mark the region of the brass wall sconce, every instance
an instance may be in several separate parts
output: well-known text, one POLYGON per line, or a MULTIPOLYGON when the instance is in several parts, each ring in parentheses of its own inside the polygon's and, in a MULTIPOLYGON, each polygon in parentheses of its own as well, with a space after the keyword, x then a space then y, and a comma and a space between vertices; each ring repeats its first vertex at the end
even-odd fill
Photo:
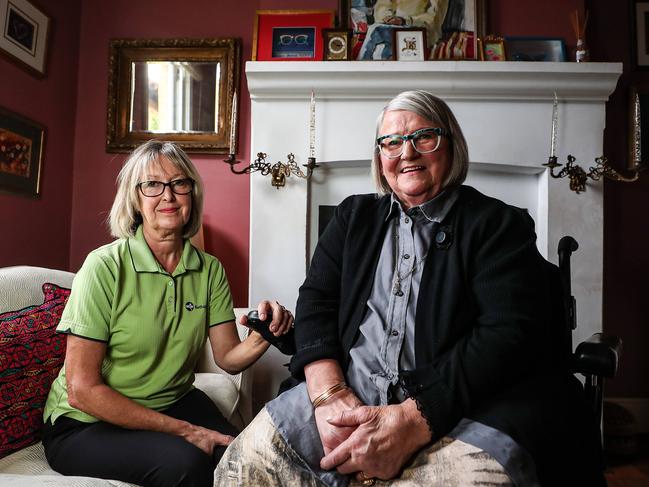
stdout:
POLYGON ((271 185, 278 189, 285 186, 286 178, 294 174, 296 176, 303 179, 307 179, 311 177, 313 170, 318 166, 314 157, 309 157, 307 164, 303 165, 306 169, 306 173, 302 171, 297 163, 294 159, 294 154, 291 153, 287 155, 287 162, 285 163, 279 161, 273 164, 266 162, 267 154, 259 151, 254 162, 250 165, 240 170, 235 170, 234 165, 240 163, 235 158, 235 154, 230 154, 228 158, 223 161, 228 163, 232 172, 236 174, 248 174, 259 171, 262 176, 271 175, 271 185))
POLYGON ((551 156, 547 162, 542 165, 548 167, 552 178, 558 178, 569 177, 569 188, 578 194, 586 189, 586 183, 588 179, 596 181, 603 176, 619 182, 635 182, 639 177, 639 173, 647 168, 642 164, 636 162, 629 177, 619 173, 609 165, 608 160, 605 156, 595 158, 595 167, 591 166, 587 172, 578 165, 574 163, 576 159, 572 155, 568 155, 566 164, 558 173, 554 174, 554 169, 563 165, 557 162, 557 156, 551 156))
MULTIPOLYGON (((236 160, 235 152, 236 140, 236 134, 233 129, 230 135, 230 152, 228 158, 224 159, 225 163, 229 164, 231 171, 235 174, 250 174, 258 171, 262 176, 271 175, 271 185, 278 189, 285 186, 287 178, 293 175, 303 179, 310 179, 314 169, 318 167, 315 156, 315 96, 312 90, 310 102, 309 141, 309 155, 307 164, 302 165, 306 168, 306 173, 302 170, 296 161, 293 153, 288 153, 286 162, 279 161, 273 164, 266 162, 267 154, 263 152, 258 152, 257 157, 253 163, 241 170, 237 170, 233 167, 240 162, 236 160)), ((237 115, 236 92, 233 101, 232 121, 231 126, 236 127, 234 121, 237 115)))
POLYGON ((605 156, 595 157, 595 166, 590 166, 587 173, 580 165, 575 164, 576 158, 569 154, 565 166, 559 163, 555 154, 558 120, 557 97, 555 92, 554 96, 552 122, 551 149, 551 154, 544 166, 550 169, 551 178, 557 178, 569 177, 569 188, 578 194, 586 190, 586 184, 588 179, 596 181, 603 177, 620 182, 633 182, 638 180, 640 173, 647 169, 647 165, 641 162, 641 133, 640 104, 638 95, 636 93, 633 105, 632 134, 632 155, 633 165, 629 169, 629 175, 621 174, 612 167, 605 156), (554 169, 563 166, 555 175, 554 169))

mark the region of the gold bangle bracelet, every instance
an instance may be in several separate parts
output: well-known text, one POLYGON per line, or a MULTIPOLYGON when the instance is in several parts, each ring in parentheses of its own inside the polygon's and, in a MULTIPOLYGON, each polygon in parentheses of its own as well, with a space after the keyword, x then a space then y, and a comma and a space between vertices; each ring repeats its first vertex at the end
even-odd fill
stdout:
POLYGON ((332 396, 341 391, 349 388, 344 382, 340 382, 335 384, 326 390, 314 399, 312 403, 314 409, 318 407, 328 400, 332 396))

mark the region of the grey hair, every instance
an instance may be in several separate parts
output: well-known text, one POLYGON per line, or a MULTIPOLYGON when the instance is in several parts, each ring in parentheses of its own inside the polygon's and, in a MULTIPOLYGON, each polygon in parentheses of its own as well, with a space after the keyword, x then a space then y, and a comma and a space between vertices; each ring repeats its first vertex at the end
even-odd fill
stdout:
POLYGON ((156 140, 150 140, 135 149, 125 162, 117 178, 117 192, 108 219, 111 235, 117 238, 126 238, 134 235, 138 226, 142 223, 137 185, 148 170, 155 164, 160 164, 160 159, 164 157, 188 177, 195 181, 192 193, 192 205, 190 217, 183 230, 183 238, 189 238, 196 234, 200 228, 202 220, 203 204, 203 185, 202 180, 196 168, 184 151, 174 143, 156 140))
POLYGON ((466 178, 469 162, 467 143, 462 131, 453 113, 444 101, 428 92, 421 90, 414 90, 400 93, 387 104, 377 118, 372 165, 372 175, 378 194, 386 194, 392 191, 381 171, 380 152, 376 143, 385 114, 390 111, 404 110, 412 112, 432 122, 433 125, 442 127, 450 133, 449 142, 452 148, 451 157, 451 168, 448 175, 442 185, 443 189, 461 185, 466 178))

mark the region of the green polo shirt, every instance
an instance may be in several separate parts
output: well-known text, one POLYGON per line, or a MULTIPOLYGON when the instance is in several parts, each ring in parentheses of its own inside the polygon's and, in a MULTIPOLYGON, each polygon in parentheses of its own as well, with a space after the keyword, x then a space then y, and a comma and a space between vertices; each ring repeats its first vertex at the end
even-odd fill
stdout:
MULTIPOLYGON (((189 241, 185 242, 182 256, 173 274, 167 273, 157 261, 146 243, 140 226, 135 237, 115 241, 90 253, 74 280, 70 297, 58 326, 57 331, 107 343, 101 373, 105 384, 141 405, 156 410, 166 409, 193 388, 194 370, 206 341, 209 327, 235 319, 231 295, 224 269, 216 258, 193 247, 189 241)), ((97 419, 70 406, 67 399, 65 366, 53 383, 44 411, 45 420, 51 416, 53 423, 61 414, 83 422, 93 422, 97 419)))

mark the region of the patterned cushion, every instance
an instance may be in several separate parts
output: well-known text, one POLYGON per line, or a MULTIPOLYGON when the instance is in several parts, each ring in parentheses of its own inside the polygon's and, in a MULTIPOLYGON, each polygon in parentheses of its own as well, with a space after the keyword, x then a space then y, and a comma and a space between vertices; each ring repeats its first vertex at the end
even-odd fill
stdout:
POLYGON ((47 283, 42 286, 45 299, 41 306, 31 306, 18 311, 12 311, 0 314, 0 458, 40 440, 43 409, 52 382, 63 364, 65 353, 66 336, 54 333, 71 290, 47 283))

